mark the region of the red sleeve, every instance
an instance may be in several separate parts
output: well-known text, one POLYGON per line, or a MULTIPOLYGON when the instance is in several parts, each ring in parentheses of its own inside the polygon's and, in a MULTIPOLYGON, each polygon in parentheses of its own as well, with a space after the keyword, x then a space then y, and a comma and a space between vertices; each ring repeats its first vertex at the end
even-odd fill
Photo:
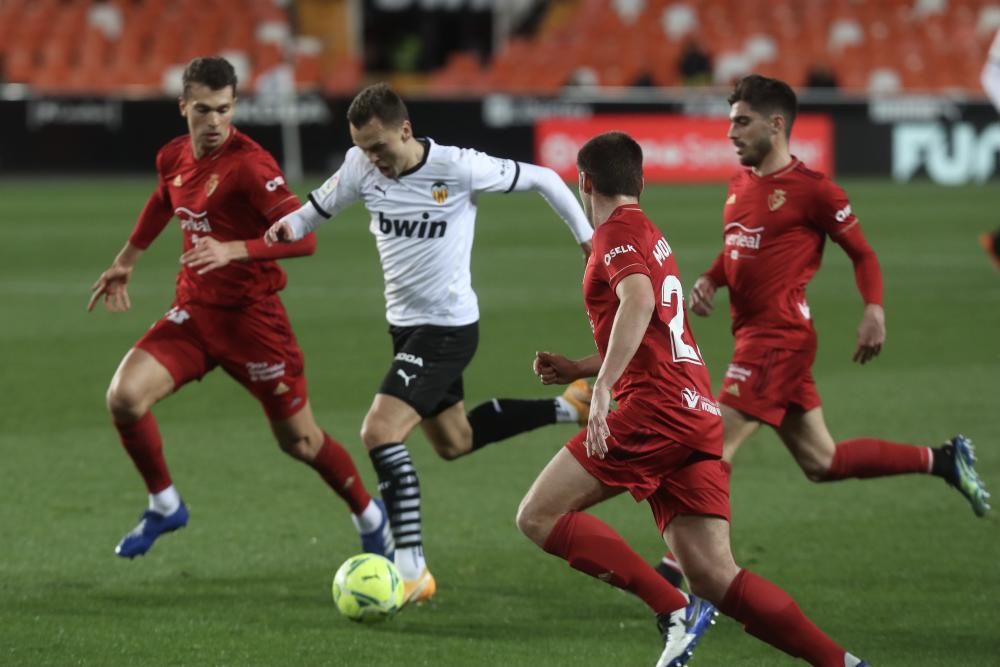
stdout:
POLYGON ((855 225, 834 239, 845 251, 852 261, 854 268, 856 283, 866 305, 871 304, 883 305, 883 282, 879 263, 876 254, 867 241, 859 225, 855 225))
POLYGON ((704 275, 709 278, 716 287, 727 286, 726 276, 725 276, 723 252, 720 252, 704 275))
POLYGON ((134 246, 143 250, 147 249, 162 231, 173 216, 173 210, 169 200, 169 193, 163 181, 162 152, 157 155, 156 161, 159 184, 147 201, 129 237, 129 243, 134 246))
POLYGON ((883 300, 883 285, 880 267, 876 254, 867 241, 860 227, 858 219, 854 213, 846 193, 829 178, 824 178, 820 183, 816 196, 813 219, 828 235, 846 251, 854 266, 856 283, 865 303, 881 305, 883 300))
POLYGON ((626 222, 614 222, 603 224, 593 236, 593 251, 604 270, 609 285, 614 290, 622 279, 634 273, 642 273, 649 276, 651 272, 645 261, 641 245, 637 236, 626 222))
POLYGON ((272 224, 284 216, 298 209, 300 204, 296 195, 291 192, 281 171, 271 154, 264 150, 260 150, 253 155, 251 159, 244 160, 241 172, 243 189, 251 204, 266 220, 268 224, 272 224))
POLYGON ((308 256, 314 254, 316 247, 315 233, 310 233, 297 241, 290 243, 282 243, 268 244, 264 238, 251 239, 245 242, 250 260, 270 260, 295 257, 308 256))

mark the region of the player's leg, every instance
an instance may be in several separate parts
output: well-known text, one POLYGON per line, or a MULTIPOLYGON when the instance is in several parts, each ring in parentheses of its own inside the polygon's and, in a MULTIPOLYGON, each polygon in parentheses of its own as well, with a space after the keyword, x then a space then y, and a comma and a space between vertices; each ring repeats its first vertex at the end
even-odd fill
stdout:
POLYGON ((173 483, 163 455, 162 439, 155 419, 150 409, 154 404, 191 380, 203 376, 212 366, 198 343, 196 326, 187 310, 175 307, 161 320, 152 326, 122 360, 111 381, 106 396, 107 406, 123 446, 144 480, 149 496, 148 509, 143 513, 137 526, 120 541, 115 552, 122 557, 132 558, 146 553, 160 535, 183 527, 188 522, 188 512, 173 483))
POLYGON ((835 443, 826 426, 821 406, 803 412, 790 409, 778 430, 779 435, 809 479, 819 482, 856 478, 862 479, 905 474, 929 474, 940 477, 964 495, 977 515, 982 517, 989 509, 989 494, 975 470, 975 455, 970 441, 962 436, 956 436, 943 445, 935 448, 892 442, 871 437, 855 438, 835 443))
POLYGON ((350 508, 353 523, 360 534, 364 551, 381 555, 393 559, 394 547, 388 515, 381 501, 370 496, 349 453, 341 444, 320 428, 316 422, 309 402, 305 401, 302 408, 289 417, 283 419, 277 418, 270 421, 271 429, 283 451, 313 468, 327 484, 350 508))
POLYGON ((436 584, 426 565, 423 548, 420 488, 419 479, 405 442, 409 435, 422 418, 414 407, 396 396, 380 393, 375 398, 363 422, 361 435, 379 480, 379 489, 389 516, 395 545, 395 562, 404 580, 406 602, 419 602, 430 598, 436 592, 436 584))
MULTIPOLYGON (((731 461, 740 447, 758 430, 760 423, 757 419, 732 407, 722 404, 721 408, 724 432, 723 443, 724 448, 722 466, 726 474, 728 487, 728 478, 732 470, 731 461)), ((656 566, 656 570, 671 583, 679 588, 683 584, 684 574, 680 564, 673 554, 668 551, 656 566)))
POLYGON ((667 525, 664 535, 685 570, 694 593, 717 605, 720 611, 740 622, 748 633, 788 654, 820 667, 858 666, 862 662, 849 654, 812 623, 788 594, 776 585, 737 565, 732 556, 729 537, 729 522, 722 517, 684 514, 676 517, 667 525))
POLYGON ((564 559, 575 569, 637 595, 657 614, 668 614, 687 605, 686 597, 667 582, 608 525, 583 510, 621 493, 623 489, 605 485, 588 472, 567 448, 562 448, 539 475, 520 504, 516 521, 520 531, 548 553, 564 559))

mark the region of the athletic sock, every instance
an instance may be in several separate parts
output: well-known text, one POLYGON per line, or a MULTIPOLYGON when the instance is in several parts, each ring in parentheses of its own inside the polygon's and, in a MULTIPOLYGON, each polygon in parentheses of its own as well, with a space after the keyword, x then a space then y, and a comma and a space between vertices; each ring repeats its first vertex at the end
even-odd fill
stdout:
POLYGON ((543 426, 555 423, 557 419, 555 399, 524 400, 514 399, 492 399, 473 408, 467 415, 473 434, 473 451, 489 444, 543 426))
POLYGON ((172 484, 160 492, 149 494, 149 509, 154 511, 163 516, 168 516, 173 514, 180 506, 180 495, 172 484))
POLYGON ((571 567, 638 596, 657 614, 668 613, 687 606, 687 598, 664 579, 629 546, 612 528, 592 515, 580 512, 570 512, 559 518, 543 545, 545 551, 568 561, 571 567))
POLYGON ((578 423, 580 417, 580 413, 576 406, 564 397, 560 396, 554 399, 555 405, 555 421, 558 423, 578 423))
POLYGON ((371 533, 382 525, 383 513, 380 507, 376 504, 374 500, 370 500, 366 508, 360 513, 352 513, 351 518, 352 522, 359 533, 364 534, 371 533))
POLYGON ((139 420, 129 423, 113 422, 122 444, 142 477, 150 494, 155 494, 171 486, 172 482, 162 451, 162 441, 156 421, 151 411, 147 411, 139 420))
POLYGON ((858 438, 838 443, 829 469, 822 481, 832 481, 850 478, 868 478, 913 473, 928 473, 931 469, 931 450, 927 447, 895 443, 873 438, 858 438))
POLYGON ((776 585, 746 570, 741 570, 730 585, 722 601, 718 606, 719 610, 743 624, 747 633, 795 657, 805 660, 815 667, 844 667, 846 652, 810 621, 790 596, 776 585))
POLYGON ((371 497, 364 486, 354 462, 350 455, 342 445, 324 432, 324 441, 313 460, 307 462, 348 505, 352 513, 356 515, 364 511, 371 501, 371 497))
POLYGON ((415 579, 422 571, 424 564, 422 545, 419 480, 405 445, 400 442, 385 444, 370 450, 369 454, 379 480, 379 488, 390 519, 396 550, 396 562, 404 579, 415 579))
POLYGON ((945 479, 951 481, 954 477, 954 450, 951 444, 931 449, 932 457, 931 474, 945 479))

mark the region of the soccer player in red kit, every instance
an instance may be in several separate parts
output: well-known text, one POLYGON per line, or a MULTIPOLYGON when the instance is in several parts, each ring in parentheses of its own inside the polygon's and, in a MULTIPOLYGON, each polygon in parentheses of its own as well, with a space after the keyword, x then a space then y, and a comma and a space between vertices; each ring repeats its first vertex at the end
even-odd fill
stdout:
POLYGON ((368 494, 348 452, 317 426, 306 393, 303 358, 278 292, 285 286, 286 276, 274 259, 313 254, 316 242, 312 234, 293 244, 268 245, 261 237, 270 224, 300 206, 271 155, 232 125, 237 79, 232 65, 221 57, 195 58, 184 71, 180 111, 187 121, 189 132, 162 147, 156 158, 159 183, 146 204, 127 243, 93 287, 88 310, 102 297, 109 311, 123 311, 131 307, 126 288, 136 262, 174 216, 180 220, 183 236, 182 268, 178 276, 175 302, 168 312, 145 333, 122 360, 107 391, 107 405, 123 445, 144 480, 149 494, 149 506, 136 527, 115 547, 118 556, 130 558, 144 554, 160 535, 185 526, 189 513, 174 486, 163 455, 161 437, 150 408, 161 399, 220 366, 260 401, 279 445, 287 453, 314 468, 350 508, 364 549, 392 557, 392 536, 383 506, 368 494))
POLYGON ((742 623, 750 634, 796 657, 822 667, 853 667, 866 664, 840 647, 810 621, 785 591, 734 563, 729 536, 729 479, 722 462, 722 425, 719 407, 711 397, 710 377, 687 322, 679 271, 670 245, 638 205, 643 182, 641 147, 627 134, 612 132, 593 137, 578 153, 579 187, 584 209, 596 230, 583 282, 584 300, 599 353, 574 361, 556 353, 538 353, 534 368, 544 383, 564 383, 596 374, 588 423, 546 466, 523 499, 516 518, 519 529, 544 550, 568 561, 571 567, 638 595, 656 615, 665 645, 657 667, 684 665, 718 609, 742 623), (625 491, 649 503, 659 530, 687 571, 693 594, 689 598, 662 578, 612 528, 583 510, 625 491), (620 407, 609 414, 611 392, 620 407))
MULTIPOLYGON (((865 436, 836 443, 827 428, 811 369, 816 352, 817 338, 804 290, 819 267, 827 236, 843 248, 853 263, 857 286, 865 304, 853 359, 862 365, 878 356, 885 339, 882 278, 877 257, 869 245, 844 191, 826 176, 810 169, 789 152, 789 139, 798 104, 794 93, 785 82, 752 74, 738 82, 728 100, 731 106, 729 137, 744 168, 731 180, 724 205, 723 248, 707 272, 697 279, 690 294, 691 311, 705 317, 712 312, 714 294, 719 287, 729 287, 735 347, 719 396, 724 426, 724 460, 728 466, 738 448, 763 423, 772 426, 808 478, 816 482, 917 473, 940 476, 965 496, 978 517, 987 513, 989 495, 974 468, 975 456, 971 442, 960 434, 938 448, 910 446, 865 436)), ((668 554, 658 569, 676 583, 680 579, 668 554)))

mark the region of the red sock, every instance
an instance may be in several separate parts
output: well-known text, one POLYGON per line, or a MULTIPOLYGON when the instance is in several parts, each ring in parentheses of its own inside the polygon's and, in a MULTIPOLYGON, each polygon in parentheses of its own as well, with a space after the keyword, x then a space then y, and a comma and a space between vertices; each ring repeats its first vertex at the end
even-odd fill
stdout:
MULTIPOLYGON (((679 563, 669 549, 665 554, 662 562, 669 567, 670 567, 678 572, 682 572, 679 563)), ((721 464, 726 475, 728 482, 731 476, 732 470, 732 464, 722 460, 721 464)))
POLYGON ((158 493, 170 486, 172 482, 162 451, 162 442, 157 423, 150 410, 137 421, 130 423, 114 423, 123 446, 143 478, 150 494, 158 493))
POLYGON ((324 432, 324 443, 313 460, 307 463, 321 475, 326 482, 348 505, 355 515, 361 514, 371 501, 371 497, 364 486, 356 467, 350 455, 344 447, 324 432))
POLYGON ((831 481, 849 478, 868 478, 913 473, 929 473, 931 465, 930 449, 926 447, 894 443, 872 438, 858 438, 838 443, 830 467, 822 481, 831 481))
POLYGON ((846 652, 810 621, 790 596, 774 584, 746 570, 741 570, 730 586, 718 609, 743 624, 746 632, 792 656, 805 660, 815 667, 843 667, 846 652))
POLYGON ((573 568, 637 595, 657 614, 667 613, 684 607, 687 603, 685 597, 665 580, 647 563, 610 527, 595 517, 581 512, 571 512, 561 516, 543 545, 544 550, 567 561, 573 568))

